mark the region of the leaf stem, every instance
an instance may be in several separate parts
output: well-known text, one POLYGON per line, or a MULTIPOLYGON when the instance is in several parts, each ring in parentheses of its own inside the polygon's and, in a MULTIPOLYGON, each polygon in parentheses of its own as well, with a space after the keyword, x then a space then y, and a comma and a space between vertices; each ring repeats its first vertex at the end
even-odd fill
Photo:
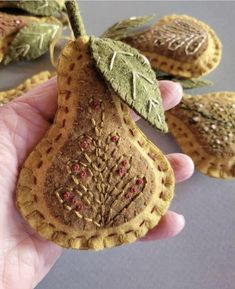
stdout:
POLYGON ((84 24, 81 16, 80 11, 78 4, 76 0, 67 0, 65 4, 72 29, 75 37, 77 38, 81 36, 85 36, 87 35, 86 33, 84 24))

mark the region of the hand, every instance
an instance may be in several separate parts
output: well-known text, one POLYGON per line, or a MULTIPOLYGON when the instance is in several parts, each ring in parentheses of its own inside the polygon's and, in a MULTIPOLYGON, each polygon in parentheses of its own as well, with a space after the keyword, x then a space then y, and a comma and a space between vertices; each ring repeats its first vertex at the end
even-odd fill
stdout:
MULTIPOLYGON (((28 93, 18 98, 14 101, 0 108, 0 191, 1 195, 0 212, 0 288, 9 289, 19 288, 19 284, 22 289, 34 288, 41 279, 46 275, 62 252, 62 249, 53 243, 43 239, 27 225, 18 213, 15 207, 15 189, 19 170, 27 156, 33 149, 43 136, 49 127, 56 111, 57 103, 57 97, 56 80, 54 78, 49 81, 37 87, 28 93)), ((180 232, 184 226, 184 217, 172 212, 168 212, 162 219, 157 227, 150 231, 143 240, 155 240, 173 236, 180 232)), ((177 183, 190 177, 193 172, 193 164, 190 158, 182 154, 172 154, 167 156, 174 170, 177 183)), ((177 84, 167 81, 162 81, 160 84, 165 109, 169 109, 176 105, 180 100, 182 96, 182 88, 177 84)))

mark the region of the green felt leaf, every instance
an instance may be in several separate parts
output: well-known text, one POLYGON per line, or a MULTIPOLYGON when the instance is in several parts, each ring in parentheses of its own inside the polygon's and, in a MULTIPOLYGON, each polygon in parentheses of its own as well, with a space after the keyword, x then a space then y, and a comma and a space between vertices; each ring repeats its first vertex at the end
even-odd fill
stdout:
POLYGON ((52 40, 56 37, 61 33, 61 25, 58 22, 54 23, 31 23, 26 26, 19 31, 11 43, 9 50, 9 52, 5 57, 3 63, 7 64, 13 61, 28 60, 32 60, 37 58, 41 56, 46 53, 52 40))
POLYGON ((159 70, 155 70, 157 80, 170 80, 175 82, 179 82, 182 86, 184 90, 196 88, 199 88, 213 85, 213 82, 205 79, 199 78, 190 78, 192 79, 179 78, 166 73, 159 70))
POLYGON ((200 79, 195 78, 189 79, 180 79, 174 78, 171 80, 177 82, 181 83, 182 86, 184 90, 188 89, 199 88, 208 86, 212 86, 213 84, 214 83, 210 81, 205 79, 200 79))
POLYGON ((156 76, 157 79, 160 80, 170 80, 175 77, 171 75, 156 69, 154 69, 156 76))
POLYGON ((42 0, 34 1, 23 0, 19 1, 10 1, 11 6, 13 6, 17 8, 19 8, 29 13, 34 15, 45 16, 50 16, 54 15, 59 12, 60 12, 62 8, 57 1, 53 0, 42 0))
POLYGON ((103 33, 102 37, 106 38, 110 38, 115 40, 119 40, 126 37, 131 35, 132 34, 131 31, 136 28, 140 27, 147 23, 154 18, 154 15, 149 15, 151 16, 141 16, 128 18, 116 23, 109 28, 103 33))
POLYGON ((91 37, 91 51, 97 67, 107 82, 119 97, 142 117, 155 127, 162 131, 167 132, 167 126, 165 119, 160 92, 155 74, 146 58, 137 51, 137 50, 122 42, 104 38, 91 37))

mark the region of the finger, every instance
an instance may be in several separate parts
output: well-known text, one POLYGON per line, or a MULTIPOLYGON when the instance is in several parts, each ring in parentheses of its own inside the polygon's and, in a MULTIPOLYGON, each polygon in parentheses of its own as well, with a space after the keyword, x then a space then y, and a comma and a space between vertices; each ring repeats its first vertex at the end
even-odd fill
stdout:
MULTIPOLYGON (((182 87, 179 83, 163 80, 165 81, 159 81, 159 84, 162 98, 164 110, 168 110, 174 107, 181 101, 183 93, 182 87)), ((134 121, 138 121, 141 117, 138 115, 133 111, 131 111, 131 114, 134 121)))
POLYGON ((168 110, 174 107, 181 101, 183 93, 183 90, 181 84, 179 83, 174 82, 166 80, 162 80, 164 81, 159 81, 159 84, 162 98, 163 104, 165 110, 168 110))
POLYGON ((185 225, 185 217, 174 212, 169 211, 166 215, 162 217, 159 223, 156 227, 149 231, 145 237, 141 238, 141 241, 150 241, 163 239, 168 238, 175 236, 180 233, 183 229, 185 225))
POLYGON ((173 169, 176 181, 176 183, 182 182, 186 180, 192 176, 194 172, 194 164, 191 158, 188 156, 184 154, 179 153, 175 153, 173 154, 167 155, 167 157, 173 169))
POLYGON ((53 119, 57 108, 57 86, 56 77, 54 77, 49 80, 37 86, 31 90, 15 100, 14 102, 19 103, 19 102, 28 104, 29 105, 35 109, 48 120, 49 120, 53 119))

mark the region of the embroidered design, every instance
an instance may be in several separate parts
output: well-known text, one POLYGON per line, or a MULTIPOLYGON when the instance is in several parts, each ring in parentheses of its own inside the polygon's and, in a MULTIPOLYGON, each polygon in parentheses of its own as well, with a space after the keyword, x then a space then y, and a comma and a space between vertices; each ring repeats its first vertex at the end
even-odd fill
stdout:
POLYGON ((126 103, 151 124, 162 131, 167 131, 167 128, 164 117, 164 112, 159 89, 154 72, 152 70, 149 62, 135 49, 119 41, 114 41, 110 39, 102 39, 91 37, 91 51, 97 67, 117 95, 126 103), (149 102, 151 102, 155 109, 149 109, 149 102))

